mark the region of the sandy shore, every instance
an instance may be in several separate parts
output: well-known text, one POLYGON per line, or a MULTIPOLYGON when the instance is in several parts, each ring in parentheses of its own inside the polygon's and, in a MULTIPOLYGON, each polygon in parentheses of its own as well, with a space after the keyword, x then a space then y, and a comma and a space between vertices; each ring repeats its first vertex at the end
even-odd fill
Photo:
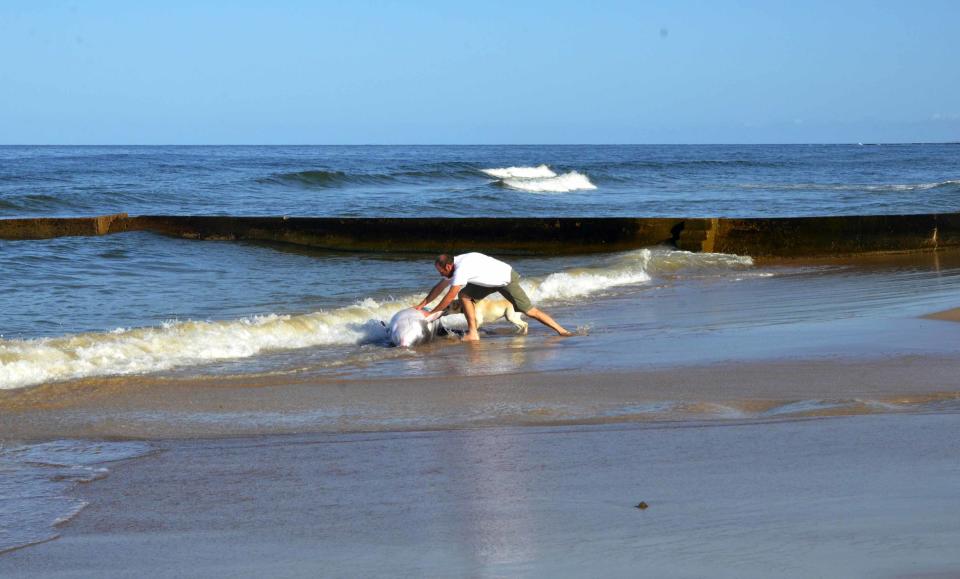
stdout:
POLYGON ((64 529, 61 539, 0 556, 0 575, 7 577, 168 577, 463 576, 852 577, 955 576, 960 570, 960 469, 960 448, 955 443, 960 414, 868 416, 729 425, 683 424, 473 429, 441 432, 276 436, 160 442, 155 455, 114 466, 110 478, 77 489, 91 505, 64 529))

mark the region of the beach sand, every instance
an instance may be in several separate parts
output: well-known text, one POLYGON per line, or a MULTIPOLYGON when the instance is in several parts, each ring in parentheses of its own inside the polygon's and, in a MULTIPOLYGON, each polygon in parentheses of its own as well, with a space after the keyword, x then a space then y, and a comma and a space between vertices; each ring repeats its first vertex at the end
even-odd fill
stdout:
POLYGON ((441 576, 636 577, 861 577, 956 576, 960 571, 960 447, 956 443, 960 414, 844 417, 768 422, 653 424, 520 428, 502 427, 433 432, 309 435, 162 441, 154 455, 114 466, 110 478, 77 489, 90 504, 54 541, 0 556, 0 577, 301 577, 332 576, 437 577, 441 576))

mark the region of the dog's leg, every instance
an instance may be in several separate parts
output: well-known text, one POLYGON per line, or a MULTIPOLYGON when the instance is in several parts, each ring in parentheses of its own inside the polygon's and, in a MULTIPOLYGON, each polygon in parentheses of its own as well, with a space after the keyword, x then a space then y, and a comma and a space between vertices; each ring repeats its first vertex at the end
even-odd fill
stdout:
POLYGON ((479 302, 475 302, 475 315, 476 323, 478 331, 483 325, 485 321, 483 310, 479 302))
POLYGON ((525 335, 528 333, 528 323, 523 320, 521 315, 518 311, 517 313, 511 305, 505 313, 505 318, 515 326, 518 334, 525 335))

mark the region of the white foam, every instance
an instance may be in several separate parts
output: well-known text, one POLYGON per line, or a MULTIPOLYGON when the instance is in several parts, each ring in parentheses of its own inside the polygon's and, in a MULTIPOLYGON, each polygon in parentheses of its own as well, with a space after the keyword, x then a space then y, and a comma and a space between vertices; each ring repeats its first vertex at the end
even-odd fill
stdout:
POLYGON ((534 167, 523 166, 515 167, 482 169, 482 172, 490 176, 498 179, 521 178, 525 179, 538 178, 547 178, 556 177, 557 174, 544 164, 534 167))
POLYGON ((31 340, 0 340, 0 388, 9 389, 47 382, 95 376, 133 374, 160 371, 176 367, 220 360, 246 358, 266 351, 343 344, 358 344, 384 338, 384 330, 378 321, 407 306, 415 300, 411 297, 404 302, 379 303, 371 300, 331 311, 299 315, 266 315, 227 321, 192 321, 167 323, 160 326, 102 333, 87 333, 62 337, 31 340))
POLYGON ((652 278, 651 274, 676 272, 682 270, 694 274, 700 272, 734 271, 739 272, 744 268, 753 266, 751 257, 727 254, 699 253, 659 248, 636 250, 620 254, 610 263, 602 267, 580 268, 551 274, 541 279, 524 280, 521 284, 534 301, 568 301, 575 298, 602 293, 615 288, 648 283, 652 278))
MULTIPOLYGON (((386 331, 380 323, 421 298, 422 293, 384 302, 367 299, 347 307, 299 315, 269 315, 222 321, 191 321, 169 322, 159 326, 28 340, 0 340, 0 389, 12 389, 49 382, 98 376, 148 373, 221 360, 246 358, 269 351, 336 345, 354 345, 386 340, 386 331)), ((612 256, 604 267, 580 268, 524 279, 523 285, 535 302, 565 301, 610 291, 614 288, 649 283, 652 273, 678 271, 737 271, 752 264, 751 258, 719 254, 702 254, 662 249, 644 249, 612 256)))
POLYGON ((583 190, 592 190, 597 188, 586 175, 574 171, 551 177, 533 178, 509 178, 503 179, 502 183, 509 188, 530 192, 542 192, 559 193, 583 190))
POLYGON ((864 188, 868 190, 883 190, 888 188, 895 191, 926 190, 953 185, 960 185, 960 180, 945 180, 947 181, 925 183, 896 185, 884 186, 885 185, 869 186, 864 188))
POLYGON ((619 286, 648 283, 651 279, 647 269, 651 254, 650 250, 645 249, 637 252, 635 259, 631 253, 631 259, 625 259, 618 265, 602 268, 584 268, 550 274, 541 280, 531 280, 521 284, 533 301, 547 301, 568 300, 597 293, 619 286))

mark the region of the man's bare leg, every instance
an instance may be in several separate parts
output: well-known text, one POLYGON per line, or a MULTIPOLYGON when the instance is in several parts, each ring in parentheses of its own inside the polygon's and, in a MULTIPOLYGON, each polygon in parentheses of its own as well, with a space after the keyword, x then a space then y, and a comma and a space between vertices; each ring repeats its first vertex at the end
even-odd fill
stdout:
POLYGON ((537 320, 557 332, 558 335, 563 336, 572 336, 573 334, 558 324, 554 319, 544 312, 534 307, 527 311, 526 315, 537 320))
POLYGON ((467 333, 463 336, 462 341, 479 341, 479 335, 477 326, 475 304, 474 300, 461 294, 460 296, 463 312, 466 318, 468 326, 467 333))

